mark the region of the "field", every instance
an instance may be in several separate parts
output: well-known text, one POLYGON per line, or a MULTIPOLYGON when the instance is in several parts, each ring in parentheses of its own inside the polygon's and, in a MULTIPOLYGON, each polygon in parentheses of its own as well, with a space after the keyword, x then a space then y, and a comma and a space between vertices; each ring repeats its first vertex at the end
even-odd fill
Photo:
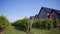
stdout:
POLYGON ((7 27, 6 30, 5 34, 60 34, 60 30, 59 29, 57 33, 55 30, 51 30, 53 31, 49 30, 38 29, 34 29, 34 28, 30 31, 32 32, 27 33, 23 31, 18 30, 13 26, 11 25, 7 27))

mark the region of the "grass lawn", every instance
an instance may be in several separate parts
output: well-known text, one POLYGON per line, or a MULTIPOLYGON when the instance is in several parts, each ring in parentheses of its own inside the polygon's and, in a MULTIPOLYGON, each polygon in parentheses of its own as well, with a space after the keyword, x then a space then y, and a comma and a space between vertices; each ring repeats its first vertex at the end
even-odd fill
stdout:
POLYGON ((10 26, 7 27, 5 34, 26 34, 26 32, 15 29, 15 27, 10 25, 10 26))
MULTIPOLYGON (((43 30, 37 29, 33 29, 30 31, 34 34, 60 34, 60 29, 57 33, 54 29, 53 31, 49 30, 43 30)), ((5 34, 28 34, 26 32, 18 30, 13 26, 11 26, 11 25, 7 27, 6 30, 5 34)))
POLYGON ((32 29, 32 32, 35 34, 60 34, 60 29, 57 33, 55 30, 51 31, 52 30, 46 30, 36 29, 32 29))

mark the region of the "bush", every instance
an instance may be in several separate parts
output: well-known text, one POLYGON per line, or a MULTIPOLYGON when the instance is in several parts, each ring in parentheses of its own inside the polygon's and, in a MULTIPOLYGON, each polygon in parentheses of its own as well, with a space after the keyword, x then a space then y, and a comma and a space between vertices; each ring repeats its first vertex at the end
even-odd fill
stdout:
POLYGON ((12 25, 20 27, 21 21, 23 20, 18 20, 13 23, 12 24, 12 25))
POLYGON ((37 28, 40 29, 38 28, 48 29, 52 28, 53 24, 52 26, 52 21, 48 20, 50 19, 47 19, 43 20, 39 20, 41 21, 37 20, 34 20, 33 24, 31 25, 35 28, 37 28))
POLYGON ((57 20, 54 21, 54 23, 52 21, 50 21, 50 19, 44 19, 44 20, 40 20, 40 21, 38 19, 35 19, 35 20, 31 20, 29 18, 26 17, 22 19, 18 20, 13 23, 13 25, 21 28, 21 30, 28 30, 31 25, 31 23, 32 23, 32 27, 35 28, 39 29, 39 28, 48 29, 48 30, 52 28, 57 26, 57 20), (33 23, 32 22, 33 22, 33 23))
POLYGON ((45 28, 49 30, 50 29, 53 27, 52 21, 49 20, 51 19, 47 19, 45 20, 46 22, 46 27, 45 28))
POLYGON ((42 19, 41 26, 41 27, 45 29, 47 27, 46 24, 47 26, 47 21, 43 20, 42 19))
POLYGON ((9 23, 8 18, 7 20, 6 16, 1 15, 0 18, 0 29, 5 28, 9 23))
POLYGON ((21 30, 27 30, 30 24, 30 19, 26 17, 20 20, 15 21, 12 25, 19 27, 21 30))
POLYGON ((39 29, 41 25, 41 21, 40 21, 36 19, 36 20, 33 21, 32 27, 34 28, 38 28, 39 29))
POLYGON ((58 20, 57 19, 53 21, 53 28, 56 28, 58 23, 58 20))
POLYGON ((25 30, 27 30, 30 24, 30 19, 25 17, 26 18, 22 19, 21 26, 22 24, 22 28, 23 26, 25 30))
POLYGON ((42 28, 50 30, 48 29, 52 28, 53 24, 52 26, 52 21, 49 20, 51 19, 44 19, 46 20, 42 20, 41 25, 42 28))

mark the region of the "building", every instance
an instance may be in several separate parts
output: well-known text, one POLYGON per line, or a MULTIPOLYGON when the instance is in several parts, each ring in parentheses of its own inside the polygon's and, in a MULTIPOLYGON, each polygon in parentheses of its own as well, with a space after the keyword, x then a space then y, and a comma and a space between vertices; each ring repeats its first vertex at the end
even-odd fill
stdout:
POLYGON ((60 10, 52 9, 51 8, 41 7, 41 8, 38 14, 33 17, 31 15, 32 18, 37 19, 43 19, 50 18, 48 19, 53 20, 58 19, 60 22, 60 10))
POLYGON ((59 21, 60 19, 60 10, 53 9, 44 7, 42 7, 38 14, 38 16, 42 19, 50 18, 48 19, 53 20, 55 20, 57 18, 59 21))
POLYGON ((31 16, 30 19, 34 19, 43 20, 49 18, 52 22, 57 19, 58 19, 57 29, 58 28, 60 28, 60 10, 53 9, 51 8, 41 7, 40 11, 39 12, 39 13, 34 16, 31 16))

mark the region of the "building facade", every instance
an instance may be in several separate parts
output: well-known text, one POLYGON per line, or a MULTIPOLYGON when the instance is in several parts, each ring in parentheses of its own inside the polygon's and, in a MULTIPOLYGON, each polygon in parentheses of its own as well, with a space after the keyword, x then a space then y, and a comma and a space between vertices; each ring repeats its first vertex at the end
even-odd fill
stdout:
POLYGON ((60 22, 60 10, 53 9, 44 7, 41 7, 41 8, 38 14, 34 16, 32 16, 29 18, 33 17, 31 18, 38 19, 43 19, 50 18, 48 19, 53 20, 58 19, 60 22))

